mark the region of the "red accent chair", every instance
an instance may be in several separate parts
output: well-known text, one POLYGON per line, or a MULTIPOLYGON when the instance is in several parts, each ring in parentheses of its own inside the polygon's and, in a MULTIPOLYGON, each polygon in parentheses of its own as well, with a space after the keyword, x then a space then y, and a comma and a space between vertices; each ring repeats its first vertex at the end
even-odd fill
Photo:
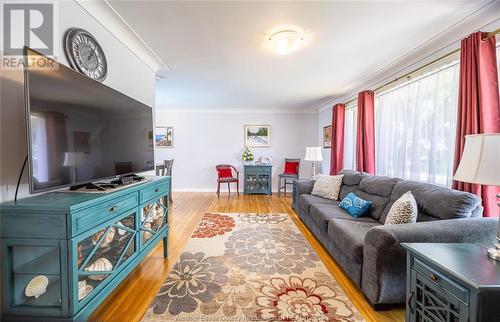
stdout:
POLYGON ((234 166, 225 164, 219 164, 221 165, 216 165, 216 170, 218 175, 217 182, 218 182, 217 195, 219 198, 220 194, 220 184, 223 183, 227 183, 228 185, 228 190, 230 195, 230 184, 232 183, 236 183, 238 197, 239 195, 239 172, 234 166), (233 170, 236 174, 236 177, 233 176, 233 170))
POLYGON ((284 190, 284 194, 286 197, 286 191, 287 185, 293 185, 293 182, 299 178, 299 173, 300 159, 285 159, 285 166, 284 173, 280 174, 279 175, 278 192, 278 196, 280 196, 282 190, 284 190), (282 179, 284 183, 282 186, 282 179), (287 179, 291 179, 288 182, 287 179))

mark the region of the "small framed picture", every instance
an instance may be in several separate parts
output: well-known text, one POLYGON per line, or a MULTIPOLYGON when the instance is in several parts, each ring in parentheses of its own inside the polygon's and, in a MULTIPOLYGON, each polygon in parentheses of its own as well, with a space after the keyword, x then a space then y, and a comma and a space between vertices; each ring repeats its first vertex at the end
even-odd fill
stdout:
POLYGON ((173 127, 156 127, 155 139, 155 143, 156 147, 165 148, 172 148, 173 146, 173 127))
POLYGON ((91 141, 91 137, 89 132, 74 131, 73 133, 74 147, 74 151, 77 152, 90 153, 91 151, 91 146, 90 148, 91 141))
POLYGON ((261 157, 260 159, 260 163, 263 164, 272 164, 272 157, 270 156, 266 157, 261 157))
POLYGON ((245 147, 252 147, 256 148, 261 147, 270 147, 271 129, 271 125, 244 125, 245 137, 245 147))
POLYGON ((145 130, 145 146, 147 151, 152 151, 154 147, 154 136, 153 129, 149 129, 151 128, 145 130))
POLYGON ((331 148, 332 136, 332 125, 323 127, 323 148, 331 148))

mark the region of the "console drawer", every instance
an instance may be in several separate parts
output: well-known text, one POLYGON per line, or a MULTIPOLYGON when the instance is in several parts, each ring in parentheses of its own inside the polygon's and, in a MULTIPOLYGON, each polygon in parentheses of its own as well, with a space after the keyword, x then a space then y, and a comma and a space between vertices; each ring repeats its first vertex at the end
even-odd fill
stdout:
POLYGON ((122 196, 82 210, 73 214, 77 218, 73 221, 75 226, 72 235, 75 236, 99 224, 108 220, 113 217, 138 206, 139 205, 137 192, 122 196))
POLYGON ((458 299, 462 301, 465 305, 469 303, 469 290, 442 274, 438 272, 417 258, 413 257, 413 268, 421 274, 427 277, 431 282, 452 294, 458 299))
POLYGON ((163 182, 158 184, 157 184, 142 190, 141 189, 139 193, 140 197, 140 204, 160 196, 166 194, 168 190, 168 184, 163 182))

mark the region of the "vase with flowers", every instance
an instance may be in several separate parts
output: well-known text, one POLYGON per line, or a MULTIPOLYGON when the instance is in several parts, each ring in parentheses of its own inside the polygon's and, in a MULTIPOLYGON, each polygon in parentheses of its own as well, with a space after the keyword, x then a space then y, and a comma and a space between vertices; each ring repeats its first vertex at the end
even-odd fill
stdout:
POLYGON ((247 147, 243 152, 242 155, 242 159, 246 165, 253 164, 254 158, 253 152, 247 147))

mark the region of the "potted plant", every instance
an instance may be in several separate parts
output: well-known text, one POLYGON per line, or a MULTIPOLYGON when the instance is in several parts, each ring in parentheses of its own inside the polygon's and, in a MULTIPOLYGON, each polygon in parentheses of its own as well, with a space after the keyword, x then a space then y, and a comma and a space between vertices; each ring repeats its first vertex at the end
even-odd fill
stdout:
POLYGON ((243 160, 245 164, 253 164, 254 158, 253 152, 247 147, 243 152, 242 156, 242 160, 243 160))

